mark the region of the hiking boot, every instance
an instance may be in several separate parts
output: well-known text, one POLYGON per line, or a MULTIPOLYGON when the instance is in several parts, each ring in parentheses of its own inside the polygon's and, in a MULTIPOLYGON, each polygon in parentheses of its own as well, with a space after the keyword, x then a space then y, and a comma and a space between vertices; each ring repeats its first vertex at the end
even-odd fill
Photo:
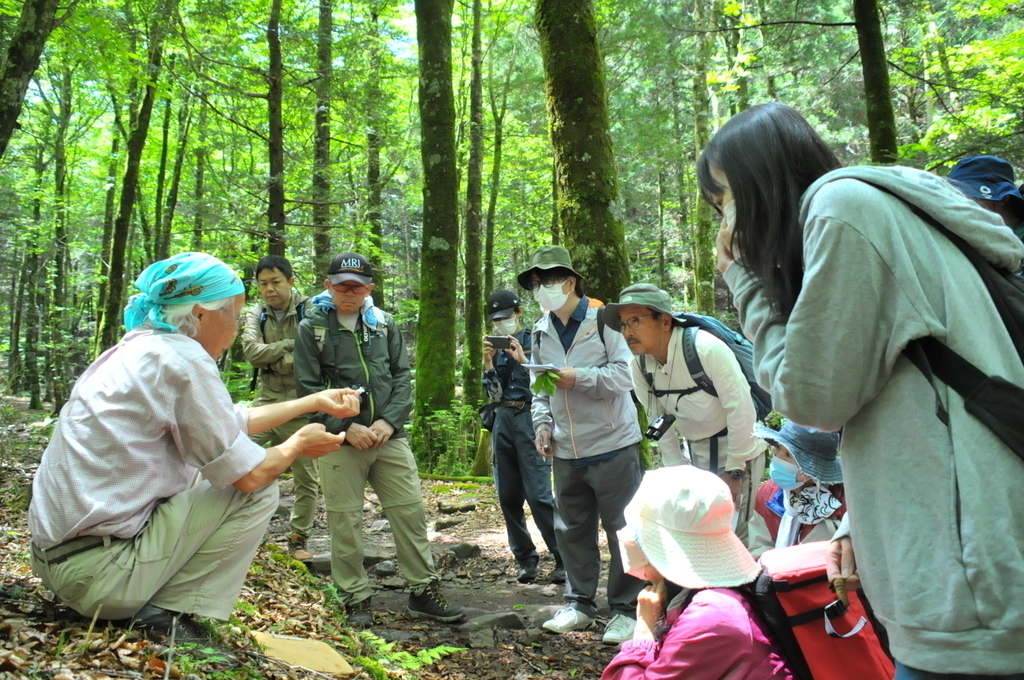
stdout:
POLYGON ((551 573, 549 579, 551 584, 563 584, 566 580, 566 572, 561 559, 556 559, 555 569, 551 573))
POLYGON ((537 563, 533 562, 526 562, 524 563, 520 563, 516 578, 519 583, 529 583, 536 580, 538 573, 537 563))
POLYGON ((357 602, 344 605, 348 626, 355 628, 369 628, 374 624, 371 601, 371 597, 368 597, 357 602))
POLYGON ((465 616, 464 607, 452 607, 441 592, 439 580, 434 580, 419 593, 411 593, 407 610, 411 618, 426 618, 444 622, 453 622, 461 620, 465 616))
POLYGON ((636 625, 636 620, 621 614, 616 614, 608 621, 602 638, 602 642, 608 644, 618 644, 632 639, 634 630, 636 625))
POLYGON ((298 533, 293 533, 289 536, 288 543, 288 552, 294 559, 305 562, 313 559, 314 555, 307 550, 307 537, 298 533))
POLYGON ((573 607, 565 607, 557 612, 555 616, 544 623, 542 628, 559 634, 577 630, 584 630, 590 627, 593 623, 594 619, 573 607))

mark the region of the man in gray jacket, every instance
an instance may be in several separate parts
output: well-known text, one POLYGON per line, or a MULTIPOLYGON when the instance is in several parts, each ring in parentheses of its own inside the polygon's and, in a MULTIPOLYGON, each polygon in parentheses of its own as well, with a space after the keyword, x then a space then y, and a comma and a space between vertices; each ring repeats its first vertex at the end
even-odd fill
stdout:
POLYGON ((607 535, 610 559, 607 591, 611 615, 602 640, 613 645, 632 638, 635 623, 636 599, 644 583, 623 572, 616 532, 626 524, 622 513, 640 484, 641 474, 637 445, 641 437, 636 410, 631 400, 632 378, 629 366, 632 356, 620 333, 606 333, 598 321, 600 303, 584 296, 581 277, 573 268, 568 251, 559 246, 544 246, 532 254, 529 268, 518 276, 518 283, 532 292, 545 312, 533 329, 533 364, 556 366, 552 372, 558 376, 553 395, 537 388, 535 372, 532 414, 538 453, 553 457, 554 495, 559 517, 555 530, 567 575, 565 597, 568 604, 542 627, 558 634, 590 627, 597 613, 596 596, 601 560, 597 531, 599 519, 607 535))

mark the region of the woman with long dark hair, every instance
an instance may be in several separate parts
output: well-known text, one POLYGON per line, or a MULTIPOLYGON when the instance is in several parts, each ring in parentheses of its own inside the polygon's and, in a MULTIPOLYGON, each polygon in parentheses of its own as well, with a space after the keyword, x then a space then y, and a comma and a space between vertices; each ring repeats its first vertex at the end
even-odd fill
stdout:
POLYGON ((897 680, 924 678, 1024 677, 1024 505, 1019 499, 1024 483, 1024 466, 988 428, 964 409, 964 400, 940 381, 928 379, 903 352, 911 340, 932 336, 985 372, 1024 386, 1024 368, 985 286, 959 247, 914 212, 922 209, 998 268, 1016 272, 1024 256, 1024 246, 1003 223, 937 176, 906 167, 840 167, 833 153, 800 114, 784 104, 758 105, 732 118, 713 138, 698 163, 701 192, 724 215, 717 241, 719 268, 733 293, 745 334, 754 341, 757 380, 771 391, 775 408, 798 424, 826 431, 843 430, 841 458, 860 576, 897 658, 897 680))

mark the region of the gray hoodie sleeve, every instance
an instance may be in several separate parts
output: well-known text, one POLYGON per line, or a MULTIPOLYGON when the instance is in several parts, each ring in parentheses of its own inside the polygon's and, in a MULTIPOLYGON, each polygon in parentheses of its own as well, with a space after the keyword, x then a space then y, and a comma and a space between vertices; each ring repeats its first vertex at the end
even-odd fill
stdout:
MULTIPOLYGON (((774 408, 801 425, 829 431, 838 430, 883 388, 907 340, 928 334, 927 327, 877 249, 855 225, 830 217, 812 216, 804 224, 804 255, 805 269, 802 291, 788 319, 773 314, 759 283, 742 266, 734 263, 725 271, 725 279, 734 294, 744 332, 754 342, 754 365, 758 382, 772 393, 774 408)), ((852 210, 861 196, 839 196, 836 212, 846 209, 846 214, 863 214, 852 210)), ((884 209, 866 217, 884 220, 884 209)))

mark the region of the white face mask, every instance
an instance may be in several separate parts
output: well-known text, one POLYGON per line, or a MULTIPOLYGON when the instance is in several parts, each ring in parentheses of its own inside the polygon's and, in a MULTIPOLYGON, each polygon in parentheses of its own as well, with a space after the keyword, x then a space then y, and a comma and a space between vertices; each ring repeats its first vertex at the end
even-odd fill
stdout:
POLYGON ((506 319, 496 320, 493 323, 495 334, 500 335, 513 335, 518 328, 518 322, 515 316, 506 319))
POLYGON ((734 231, 736 222, 736 205, 734 199, 724 206, 722 210, 723 218, 729 231, 734 231))
POLYGON ((564 282, 540 286, 540 288, 534 292, 534 298, 543 309, 555 311, 561 308, 565 303, 568 298, 568 293, 562 292, 564 282))

